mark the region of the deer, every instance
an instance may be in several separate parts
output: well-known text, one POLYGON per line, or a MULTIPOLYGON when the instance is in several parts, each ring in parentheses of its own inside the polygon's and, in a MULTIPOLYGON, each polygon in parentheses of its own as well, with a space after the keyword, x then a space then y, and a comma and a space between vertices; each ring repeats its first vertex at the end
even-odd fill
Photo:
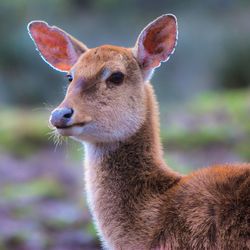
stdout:
POLYGON ((28 31, 42 59, 56 70, 66 74, 69 84, 64 98, 57 108, 51 112, 50 123, 59 135, 72 138, 82 143, 85 151, 84 166, 84 179, 88 205, 103 248, 117 250, 135 250, 210 249, 239 250, 250 249, 250 163, 219 164, 199 169, 187 175, 183 175, 173 170, 165 163, 159 132, 159 117, 158 104, 150 80, 155 69, 168 59, 175 49, 178 35, 177 18, 171 14, 164 14, 148 24, 139 35, 134 47, 128 48, 112 45, 103 45, 90 49, 83 43, 61 29, 42 21, 33 21, 28 24, 28 31))

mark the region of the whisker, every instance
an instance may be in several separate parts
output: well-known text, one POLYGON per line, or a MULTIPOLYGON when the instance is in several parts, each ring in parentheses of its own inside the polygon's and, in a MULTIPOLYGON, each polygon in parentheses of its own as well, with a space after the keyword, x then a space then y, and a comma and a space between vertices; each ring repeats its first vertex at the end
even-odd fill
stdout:
POLYGON ((56 152, 58 147, 62 145, 64 141, 66 141, 64 137, 59 134, 55 128, 51 128, 53 129, 51 131, 47 133, 48 137, 48 139, 53 141, 54 145, 55 145, 54 152, 56 152))
POLYGON ((32 111, 36 112, 37 111, 47 111, 51 112, 54 108, 54 106, 50 104, 46 103, 43 103, 43 107, 37 107, 32 109, 32 111))

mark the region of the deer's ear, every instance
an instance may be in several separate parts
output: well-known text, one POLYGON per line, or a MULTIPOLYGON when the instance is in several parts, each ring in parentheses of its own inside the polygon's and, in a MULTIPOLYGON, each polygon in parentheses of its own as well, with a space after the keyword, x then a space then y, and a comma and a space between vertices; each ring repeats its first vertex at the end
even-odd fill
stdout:
POLYGON ((27 26, 29 34, 34 42, 42 58, 51 66, 57 70, 64 72, 69 71, 71 67, 75 64, 81 54, 85 52, 88 48, 83 44, 73 37, 62 30, 54 26, 49 26, 46 22, 42 21, 32 21, 27 26))
POLYGON ((167 61, 172 53, 173 53, 176 45, 178 33, 177 22, 175 15, 167 14, 159 17, 145 27, 141 33, 138 38, 135 46, 133 49, 134 54, 138 61, 140 66, 144 72, 145 78, 149 78, 154 68, 160 66, 161 62, 167 61))

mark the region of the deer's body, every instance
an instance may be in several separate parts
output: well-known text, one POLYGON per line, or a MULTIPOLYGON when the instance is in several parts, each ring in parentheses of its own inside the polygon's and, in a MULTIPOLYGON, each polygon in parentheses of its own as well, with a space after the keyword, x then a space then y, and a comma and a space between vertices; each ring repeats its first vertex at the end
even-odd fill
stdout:
POLYGON ((153 131, 158 131, 158 112, 150 84, 147 84, 147 99, 146 103, 148 114, 142 127, 130 139, 111 145, 85 145, 86 150, 85 169, 85 180, 89 204, 101 237, 108 249, 226 249, 247 249, 250 245, 249 233, 250 229, 250 199, 249 195, 250 183, 250 164, 216 166, 196 171, 190 175, 182 177, 168 168, 164 163, 159 143, 159 135, 153 131))
POLYGON ((94 49, 90 49, 59 29, 38 21, 30 24, 29 29, 32 37, 45 60, 58 70, 70 72, 73 80, 61 105, 52 113, 51 122, 57 129, 60 134, 70 136, 83 141, 86 153, 85 162, 85 179, 88 203, 104 247, 108 249, 142 250, 152 249, 156 250, 187 249, 250 249, 250 164, 222 165, 199 170, 187 176, 183 176, 173 171, 164 163, 159 134, 158 109, 152 87, 148 80, 154 68, 167 59, 174 47, 177 33, 176 22, 173 16, 166 15, 159 18, 146 27, 139 37, 134 50, 112 46, 102 46, 94 49))

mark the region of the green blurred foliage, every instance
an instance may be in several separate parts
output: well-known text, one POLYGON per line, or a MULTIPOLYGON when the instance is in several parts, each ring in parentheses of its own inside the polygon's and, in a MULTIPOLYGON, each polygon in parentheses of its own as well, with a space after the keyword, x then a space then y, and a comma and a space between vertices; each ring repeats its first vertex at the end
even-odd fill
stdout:
POLYGON ((189 114, 189 119, 193 120, 191 125, 181 123, 177 124, 172 124, 172 126, 167 126, 166 130, 163 131, 162 136, 163 143, 177 146, 185 149, 215 144, 235 144, 235 146, 239 143, 249 145, 250 131, 250 119, 249 115, 250 111, 250 91, 226 91, 228 92, 207 93, 201 96, 193 102, 189 104, 187 109, 185 112, 189 114))
POLYGON ((24 199, 26 198, 33 199, 37 197, 44 197, 48 199, 55 199, 60 198, 65 196, 65 192, 63 190, 54 180, 46 178, 47 179, 40 179, 36 180, 26 183, 19 183, 15 185, 6 185, 0 192, 1 196, 3 199, 7 199, 9 201, 16 201, 20 199, 24 199))
POLYGON ((47 125, 47 114, 43 112, 35 112, 22 109, 5 109, 1 111, 2 121, 0 129, 0 150, 4 152, 12 152, 12 154, 22 156, 29 155, 42 148, 50 144, 53 142, 48 140, 49 136, 48 134, 50 130, 47 125))

